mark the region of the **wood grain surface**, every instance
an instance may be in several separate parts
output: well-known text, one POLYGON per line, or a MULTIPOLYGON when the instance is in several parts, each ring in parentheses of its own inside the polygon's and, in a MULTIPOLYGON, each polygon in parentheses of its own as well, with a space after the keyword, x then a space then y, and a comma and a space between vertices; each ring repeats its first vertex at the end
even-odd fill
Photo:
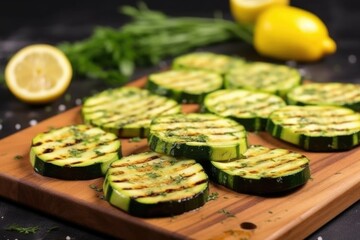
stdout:
MULTIPOLYGON (((117 238, 126 239, 210 239, 214 240, 227 239, 301 239, 307 236, 323 225, 360 198, 360 147, 349 151, 330 153, 318 153, 304 152, 288 144, 275 139, 266 133, 248 134, 250 144, 260 144, 270 147, 281 147, 301 152, 311 160, 310 164, 312 176, 311 180, 304 186, 284 195, 268 197, 262 197, 236 193, 214 184, 210 185, 210 193, 218 193, 219 197, 215 200, 210 201, 199 209, 176 216, 167 218, 155 218, 145 219, 133 217, 122 211, 108 204, 102 197, 102 192, 96 190, 102 187, 103 178, 83 181, 64 181, 41 176, 34 172, 29 161, 29 149, 32 138, 37 134, 47 130, 51 127, 58 127, 72 124, 81 123, 80 106, 41 122, 37 125, 0 140, 0 195, 7 198, 30 207, 78 224, 109 234, 117 238)), ((123 156, 148 149, 145 138, 139 142, 131 142, 127 139, 123 139, 123 156)), ((197 110, 197 105, 188 105, 183 108, 185 112, 192 112, 197 110)), ((141 79, 131 84, 137 86, 144 86, 145 79, 141 79)))

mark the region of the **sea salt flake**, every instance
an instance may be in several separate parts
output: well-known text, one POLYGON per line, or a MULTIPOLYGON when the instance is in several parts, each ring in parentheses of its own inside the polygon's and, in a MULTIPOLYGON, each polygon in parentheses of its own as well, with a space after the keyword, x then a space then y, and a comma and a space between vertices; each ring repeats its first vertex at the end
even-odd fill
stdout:
POLYGON ((348 56, 348 62, 351 64, 355 64, 357 62, 357 58, 356 55, 351 54, 351 55, 348 56))
POLYGON ((61 112, 66 110, 66 106, 64 104, 60 104, 58 107, 58 110, 61 111, 61 112))

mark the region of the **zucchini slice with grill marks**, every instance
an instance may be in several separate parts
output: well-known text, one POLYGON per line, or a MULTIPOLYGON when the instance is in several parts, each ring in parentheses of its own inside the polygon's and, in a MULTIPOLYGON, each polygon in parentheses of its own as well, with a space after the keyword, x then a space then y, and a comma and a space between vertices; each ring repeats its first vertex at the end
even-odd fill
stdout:
POLYGON ((359 144, 360 136, 360 114, 348 108, 333 106, 286 106, 273 112, 269 118, 266 129, 272 136, 293 144, 297 145, 306 150, 313 151, 328 151, 347 150, 352 148, 359 144))
POLYGON ((196 70, 170 70, 164 72, 156 73, 149 75, 147 84, 147 88, 152 92, 159 95, 168 97, 173 99, 181 103, 200 103, 203 99, 206 94, 214 91, 221 88, 223 84, 223 78, 218 74, 206 71, 196 70))
POLYGON ((289 104, 296 105, 330 105, 347 107, 352 109, 356 111, 360 111, 360 84, 344 83, 333 83, 311 83, 302 85, 295 88, 287 94, 287 100, 289 104))
POLYGON ((248 63, 241 67, 234 69, 225 75, 225 80, 224 82, 225 88, 241 88, 258 91, 271 93, 285 98, 288 91, 301 84, 302 80, 301 75, 297 69, 289 67, 285 65, 281 65, 262 62, 251 62, 253 63, 248 63))
POLYGON ((240 124, 233 120, 210 114, 190 113, 192 114, 179 114, 159 117, 153 120, 150 126, 150 132, 148 138, 148 142, 150 149, 156 152, 167 154, 176 157, 185 157, 201 161, 206 160, 224 161, 235 158, 239 158, 247 149, 247 138, 245 128, 240 124))
POLYGON ((284 192, 302 185, 306 183, 310 177, 309 159, 304 156, 304 155, 284 149, 271 149, 261 146, 250 146, 248 150, 244 153, 244 158, 231 160, 226 162, 211 162, 210 164, 209 175, 210 179, 220 184, 237 192, 263 195, 284 192))
POLYGON ((180 56, 174 59, 172 66, 175 69, 181 69, 183 68, 188 69, 192 69, 205 70, 215 72, 219 74, 224 74, 231 69, 241 67, 245 62, 243 59, 235 57, 227 56, 228 55, 219 54, 208 52, 195 52, 180 56))
POLYGON ((53 129, 47 132, 38 134, 32 141, 30 153, 30 162, 36 172, 45 176, 68 180, 81 180, 92 179, 104 176, 109 166, 112 162, 121 158, 121 143, 117 136, 111 133, 107 133, 102 129, 86 125, 74 125, 53 129))
POLYGON ((228 117, 234 119, 245 127, 249 131, 261 131, 265 130, 267 119, 270 113, 286 105, 285 101, 278 96, 266 93, 257 92, 241 89, 222 89, 209 94, 205 97, 204 102, 202 107, 203 111, 213 113, 223 117, 228 117))
POLYGON ((177 215, 200 207, 206 203, 209 189, 208 177, 201 165, 190 159, 179 159, 153 152, 146 152, 125 157, 117 161, 113 162, 106 175, 103 188, 105 197, 111 204, 133 215, 141 217, 160 217, 177 215))
POLYGON ((114 89, 106 90, 88 98, 85 101, 82 108, 82 113, 84 122, 101 128, 109 132, 115 133, 120 137, 145 137, 148 133, 148 128, 152 119, 153 118, 162 115, 180 113, 181 111, 181 106, 176 101, 160 96, 151 93, 147 90, 133 87, 123 87, 114 89))

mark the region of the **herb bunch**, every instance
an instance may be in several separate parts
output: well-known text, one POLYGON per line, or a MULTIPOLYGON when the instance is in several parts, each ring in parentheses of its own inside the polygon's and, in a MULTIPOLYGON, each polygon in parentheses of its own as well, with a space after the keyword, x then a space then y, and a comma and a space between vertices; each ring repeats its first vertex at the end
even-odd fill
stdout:
POLYGON ((85 40, 73 43, 64 43, 59 46, 69 58, 75 71, 79 75, 104 80, 108 83, 119 85, 126 83, 133 73, 136 67, 156 65, 162 60, 168 57, 173 57, 202 46, 223 42, 233 39, 239 38, 249 43, 252 43, 252 37, 251 30, 247 28, 230 21, 219 18, 175 17, 169 17, 161 12, 149 10, 143 2, 137 8, 129 6, 125 6, 120 9, 121 13, 131 17, 131 21, 119 28, 101 27, 96 28, 91 36, 85 40))

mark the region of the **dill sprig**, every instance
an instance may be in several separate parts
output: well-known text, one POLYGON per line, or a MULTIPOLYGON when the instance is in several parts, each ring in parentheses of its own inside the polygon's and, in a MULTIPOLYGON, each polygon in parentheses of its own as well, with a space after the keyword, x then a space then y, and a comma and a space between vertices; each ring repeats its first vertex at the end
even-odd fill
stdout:
POLYGON ((71 61, 74 71, 79 75, 91 78, 105 80, 107 83, 119 85, 125 84, 132 75, 136 67, 145 66, 153 66, 168 57, 173 57, 187 52, 196 48, 216 43, 224 42, 234 39, 241 39, 251 44, 252 42, 252 33, 251 29, 240 25, 234 22, 220 18, 178 17, 170 17, 161 12, 148 9, 143 2, 137 8, 129 6, 125 6, 120 9, 121 13, 130 17, 131 21, 119 28, 103 27, 97 27, 89 38, 73 43, 63 43, 59 45, 71 61))
POLYGON ((26 227, 15 224, 11 224, 4 229, 8 231, 13 231, 24 234, 32 234, 36 233, 39 229, 39 227, 37 226, 28 226, 26 227))

